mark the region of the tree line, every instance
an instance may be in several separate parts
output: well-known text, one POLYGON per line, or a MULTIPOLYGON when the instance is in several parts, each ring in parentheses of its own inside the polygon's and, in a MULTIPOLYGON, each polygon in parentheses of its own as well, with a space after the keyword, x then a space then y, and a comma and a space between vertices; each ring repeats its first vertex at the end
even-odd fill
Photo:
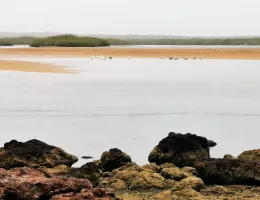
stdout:
POLYGON ((260 38, 209 38, 205 39, 201 38, 179 39, 136 39, 128 39, 106 38, 107 39, 92 37, 80 37, 72 35, 58 35, 60 36, 55 36, 43 38, 28 37, 6 38, 0 38, 0 46, 25 45, 23 44, 29 45, 32 47, 53 46, 68 47, 96 47, 100 46, 121 45, 246 45, 260 45, 260 38))

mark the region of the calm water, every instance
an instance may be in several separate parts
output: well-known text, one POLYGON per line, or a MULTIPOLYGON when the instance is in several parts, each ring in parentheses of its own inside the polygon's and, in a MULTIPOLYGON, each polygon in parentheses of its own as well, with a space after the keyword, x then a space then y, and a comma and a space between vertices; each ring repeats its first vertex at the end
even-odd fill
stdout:
MULTIPOLYGON (((67 151, 80 157, 84 155, 93 156, 98 159, 103 151, 116 147, 126 152, 139 164, 147 163, 148 154, 157 143, 171 131, 184 133, 189 132, 205 136, 217 142, 218 146, 212 149, 212 156, 222 157, 226 152, 236 155, 246 149, 259 148, 260 130, 260 61, 204 60, 175 61, 154 59, 118 59, 102 61, 79 58, 75 59, 70 58, 64 59, 30 58, 22 60, 39 61, 63 65, 79 70, 79 74, 73 75, 13 72, 0 71, 0 119, 1 145, 14 138, 21 141, 36 138, 57 146, 61 147, 67 151)), ((78 165, 84 164, 85 160, 80 160, 78 165)))

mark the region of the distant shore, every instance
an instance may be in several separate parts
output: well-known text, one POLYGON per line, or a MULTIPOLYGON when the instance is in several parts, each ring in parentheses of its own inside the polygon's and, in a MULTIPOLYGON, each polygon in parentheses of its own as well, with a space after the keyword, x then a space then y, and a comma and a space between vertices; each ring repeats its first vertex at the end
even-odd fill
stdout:
POLYGON ((127 47, 119 48, 121 47, 116 48, 110 47, 112 48, 82 48, 74 47, 70 48, 66 47, 44 47, 40 48, 6 48, 0 49, 0 57, 9 56, 44 57, 48 56, 55 57, 88 57, 94 54, 102 54, 103 56, 122 57, 127 57, 129 56, 139 58, 159 58, 162 56, 167 58, 170 57, 177 57, 182 58, 186 57, 190 59, 194 57, 198 58, 202 57, 204 59, 247 59, 256 60, 260 59, 260 48, 214 48, 216 49, 210 48, 201 49, 189 48, 181 49, 145 48, 125 48, 127 47))
POLYGON ((73 72, 59 66, 57 66, 49 64, 34 62, 17 61, 5 60, 0 60, 0 70, 11 71, 16 71, 31 72, 50 73, 73 73, 73 72))

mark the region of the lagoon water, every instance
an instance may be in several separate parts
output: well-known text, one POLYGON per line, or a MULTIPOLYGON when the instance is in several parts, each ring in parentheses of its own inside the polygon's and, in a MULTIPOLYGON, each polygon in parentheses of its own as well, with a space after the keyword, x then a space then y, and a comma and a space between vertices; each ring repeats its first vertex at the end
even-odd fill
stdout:
MULTIPOLYGON (((147 163, 148 154, 157 143, 171 131, 185 133, 189 132, 204 136, 219 143, 211 152, 212 156, 221 157, 226 153, 236 155, 247 149, 259 148, 260 130, 260 61, 230 60, 180 60, 176 61, 153 59, 136 59, 90 60, 86 58, 28 58, 24 59, 16 57, 11 59, 53 63, 77 70, 79 74, 49 74, 0 71, 0 120, 1 146, 7 141, 14 139, 24 141, 35 138, 60 147, 77 156, 92 156, 97 160, 103 151, 116 147, 126 152, 139 164, 147 163)), ((83 164, 86 160, 80 160, 77 165, 83 164)))

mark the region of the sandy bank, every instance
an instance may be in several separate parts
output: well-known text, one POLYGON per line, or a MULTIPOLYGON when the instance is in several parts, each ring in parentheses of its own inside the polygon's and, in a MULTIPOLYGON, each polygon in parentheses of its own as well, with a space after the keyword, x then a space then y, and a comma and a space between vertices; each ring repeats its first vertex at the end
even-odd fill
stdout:
POLYGON ((51 73, 72 73, 72 72, 64 68, 57 66, 49 64, 34 62, 17 61, 5 60, 0 60, 0 70, 19 71, 28 72, 32 72, 51 73))
POLYGON ((161 56, 168 57, 175 57, 173 56, 182 57, 189 57, 187 58, 200 57, 210 59, 260 59, 260 48, 233 48, 231 49, 227 48, 211 49, 213 48, 203 49, 175 49, 137 48, 72 48, 50 47, 45 47, 41 48, 28 48, 4 49, 0 49, 0 56, 2 57, 6 55, 23 56, 44 56, 67 57, 87 57, 94 54, 102 54, 105 56, 121 57, 125 57, 129 56, 143 58, 160 58, 161 56))

